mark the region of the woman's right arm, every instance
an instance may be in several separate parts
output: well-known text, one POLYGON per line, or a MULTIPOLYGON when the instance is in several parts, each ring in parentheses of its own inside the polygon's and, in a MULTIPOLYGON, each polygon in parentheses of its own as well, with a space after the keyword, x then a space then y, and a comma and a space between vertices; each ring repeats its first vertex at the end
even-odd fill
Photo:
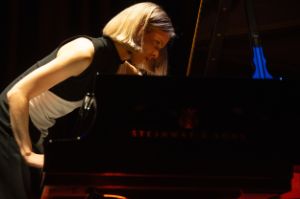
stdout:
POLYGON ((29 134, 29 101, 36 96, 68 78, 72 76, 76 76, 83 72, 89 65, 93 57, 94 49, 92 42, 85 38, 79 38, 68 43, 61 47, 56 58, 35 70, 26 76, 18 82, 8 91, 7 96, 10 114, 10 118, 13 134, 19 147, 21 153, 28 165, 40 168, 43 166, 44 159, 43 155, 34 153, 32 150, 32 145, 29 134))

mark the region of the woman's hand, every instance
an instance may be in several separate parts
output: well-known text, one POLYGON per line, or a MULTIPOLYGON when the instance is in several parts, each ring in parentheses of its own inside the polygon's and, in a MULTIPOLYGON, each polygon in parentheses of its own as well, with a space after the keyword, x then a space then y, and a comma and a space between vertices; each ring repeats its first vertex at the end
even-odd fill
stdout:
POLYGON ((44 156, 43 154, 39 154, 31 152, 32 153, 23 155, 24 159, 27 164, 28 165, 32 167, 39 168, 43 168, 44 164, 44 156))

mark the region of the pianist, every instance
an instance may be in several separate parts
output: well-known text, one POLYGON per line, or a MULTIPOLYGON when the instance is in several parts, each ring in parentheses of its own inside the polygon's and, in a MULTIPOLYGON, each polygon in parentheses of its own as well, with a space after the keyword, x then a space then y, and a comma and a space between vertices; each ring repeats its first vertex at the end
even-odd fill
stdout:
POLYGON ((0 198, 7 199, 30 199, 30 167, 41 169, 44 163, 43 147, 43 141, 48 134, 48 129, 55 124, 55 120, 64 116, 82 106, 84 97, 96 73, 105 74, 141 75, 148 73, 155 75, 165 75, 167 71, 167 62, 166 45, 175 34, 170 18, 160 6, 150 2, 135 4, 123 10, 109 21, 103 29, 103 34, 97 38, 86 36, 79 36, 71 38, 63 42, 48 56, 37 62, 17 78, 1 93, 0 100, 0 198))

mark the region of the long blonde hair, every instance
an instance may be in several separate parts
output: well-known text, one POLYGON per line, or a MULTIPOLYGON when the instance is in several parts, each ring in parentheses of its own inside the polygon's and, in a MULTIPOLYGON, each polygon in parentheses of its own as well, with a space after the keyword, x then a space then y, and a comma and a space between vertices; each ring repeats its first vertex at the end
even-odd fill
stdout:
MULTIPOLYGON (((167 32, 171 38, 175 36, 175 32, 173 26, 169 17, 165 11, 158 5, 151 2, 141 2, 133 5, 125 9, 118 14, 109 21, 105 26, 103 30, 103 35, 109 36, 113 40, 125 46, 128 50, 133 51, 141 51, 143 38, 146 31, 150 31, 153 29, 158 29, 167 32)), ((156 61, 152 63, 150 68, 154 68, 154 70, 157 75, 165 75, 167 72, 167 50, 163 49, 160 55, 156 61)))

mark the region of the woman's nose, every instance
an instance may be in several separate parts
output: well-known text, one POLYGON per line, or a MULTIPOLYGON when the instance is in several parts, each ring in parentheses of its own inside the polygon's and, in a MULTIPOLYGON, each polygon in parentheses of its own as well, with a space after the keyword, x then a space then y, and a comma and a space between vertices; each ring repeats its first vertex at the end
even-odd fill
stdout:
POLYGON ((159 51, 157 50, 153 50, 151 56, 152 59, 157 59, 159 56, 159 51))

